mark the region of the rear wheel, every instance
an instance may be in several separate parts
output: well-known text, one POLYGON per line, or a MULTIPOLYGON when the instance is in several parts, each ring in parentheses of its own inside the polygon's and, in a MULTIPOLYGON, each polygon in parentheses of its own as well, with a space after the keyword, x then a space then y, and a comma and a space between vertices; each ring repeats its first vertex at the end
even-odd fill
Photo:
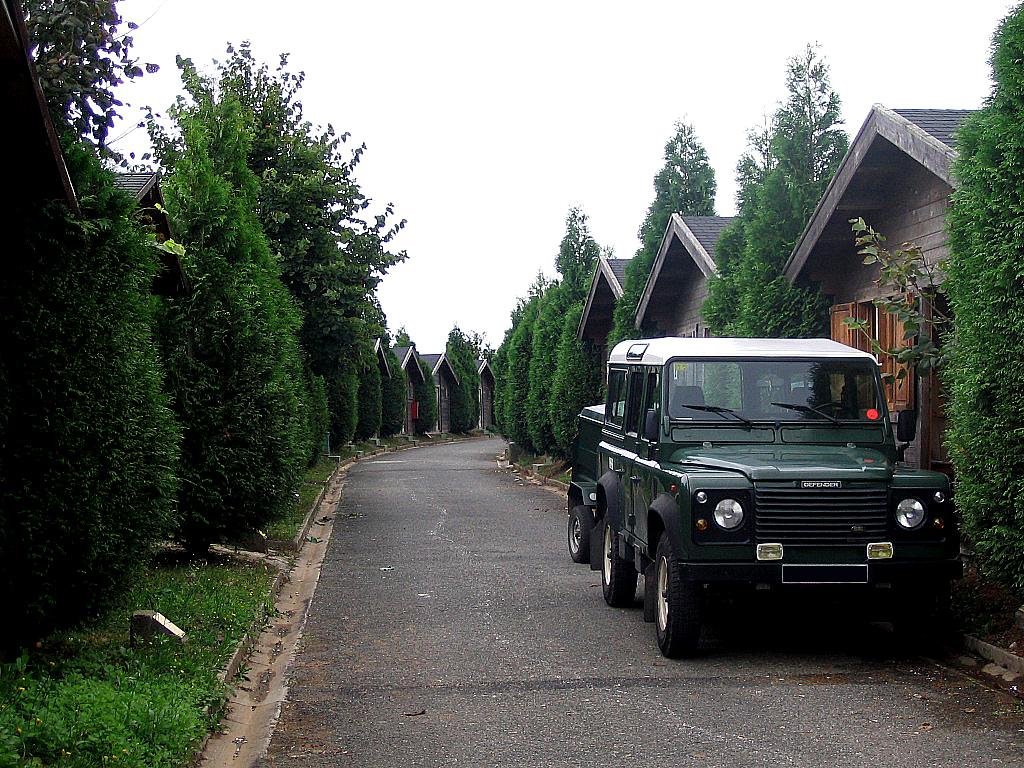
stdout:
POLYGON ((662 536, 658 545, 654 573, 656 581, 655 610, 655 620, 657 643, 664 656, 671 658, 692 654, 697 650, 702 627, 702 607, 699 586, 683 579, 668 536, 662 536))
POLYGON ((602 591, 607 604, 614 607, 625 607, 631 605, 635 597, 638 575, 633 563, 619 556, 617 536, 611 526, 605 521, 603 529, 602 591))
POLYGON ((588 507, 584 505, 577 505, 569 515, 568 520, 567 541, 569 554, 572 560, 577 563, 587 563, 590 559, 590 536, 592 516, 588 507))

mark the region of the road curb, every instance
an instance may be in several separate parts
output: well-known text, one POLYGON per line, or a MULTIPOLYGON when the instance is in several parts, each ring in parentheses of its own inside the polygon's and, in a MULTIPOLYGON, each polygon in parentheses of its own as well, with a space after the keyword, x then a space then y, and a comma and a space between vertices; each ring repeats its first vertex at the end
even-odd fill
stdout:
POLYGON ((970 635, 963 635, 964 648, 987 660, 1019 675, 1024 675, 1024 658, 1004 649, 970 635))
POLYGON ((513 463, 509 463, 508 468, 513 469, 528 477, 537 481, 542 485, 548 486, 568 493, 569 486, 567 483, 536 473, 525 467, 513 463))

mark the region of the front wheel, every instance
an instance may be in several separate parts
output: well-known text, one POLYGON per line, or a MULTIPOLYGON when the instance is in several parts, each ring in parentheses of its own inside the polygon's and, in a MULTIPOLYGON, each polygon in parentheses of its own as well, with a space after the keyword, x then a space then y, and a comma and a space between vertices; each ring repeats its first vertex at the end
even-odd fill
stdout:
POLYGON ((567 543, 570 556, 575 563, 587 563, 590 559, 590 534, 592 523, 592 516, 589 508, 584 505, 577 505, 568 516, 567 543))
POLYGON ((664 656, 672 658, 693 654, 698 648, 702 623, 702 603, 698 585, 683 579, 670 542, 667 536, 662 536, 658 544, 655 565, 656 592, 655 601, 655 620, 657 643, 664 656))
POLYGON ((638 577, 638 573, 631 562, 619 556, 616 533, 606 521, 603 526, 602 591, 607 604, 614 607, 626 607, 632 604, 635 597, 638 577))

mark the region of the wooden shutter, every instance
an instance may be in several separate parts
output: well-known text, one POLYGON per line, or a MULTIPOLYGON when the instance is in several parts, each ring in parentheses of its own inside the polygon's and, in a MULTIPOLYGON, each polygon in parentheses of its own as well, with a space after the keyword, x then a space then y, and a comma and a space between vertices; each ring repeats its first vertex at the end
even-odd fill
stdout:
MULTIPOLYGON (((880 362, 883 374, 892 375, 885 382, 885 393, 890 411, 907 410, 914 408, 914 373, 904 365, 899 363, 890 355, 882 354, 880 362), (897 378, 901 370, 905 372, 902 379, 897 378)), ((877 338, 883 350, 893 349, 910 346, 913 340, 904 340, 904 324, 897 317, 879 310, 877 321, 877 338)))
POLYGON ((845 318, 856 318, 862 320, 869 320, 874 310, 872 303, 847 303, 834 305, 831 309, 831 338, 835 341, 860 350, 870 352, 871 348, 870 339, 861 331, 851 328, 844 323, 845 318))

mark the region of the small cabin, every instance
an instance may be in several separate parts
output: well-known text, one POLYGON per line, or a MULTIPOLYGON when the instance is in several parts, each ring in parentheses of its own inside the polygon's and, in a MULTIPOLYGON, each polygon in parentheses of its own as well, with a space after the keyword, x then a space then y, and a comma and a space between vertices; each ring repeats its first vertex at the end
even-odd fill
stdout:
MULTIPOLYGON (((940 109, 889 109, 876 104, 862 125, 785 266, 785 277, 795 284, 818 287, 831 303, 831 336, 834 340, 867 351, 871 349, 871 339, 843 324, 846 317, 867 320, 871 335, 885 348, 897 347, 903 340, 903 327, 896 319, 874 307, 874 299, 883 298, 878 265, 863 265, 849 221, 860 217, 884 236, 890 249, 910 242, 920 247, 927 263, 934 266, 949 256, 946 216, 955 181, 950 170, 955 154, 955 131, 971 111, 940 109)), ((902 379, 894 378, 885 386, 890 411, 914 411, 918 420, 917 438, 905 455, 909 464, 950 474, 953 470, 945 447, 944 395, 935 374, 921 376, 909 370, 902 379)), ((882 356, 883 373, 896 375, 899 369, 890 356, 882 356)))
POLYGON ((437 421, 435 427, 437 432, 446 433, 451 432, 451 401, 452 391, 461 384, 445 353, 438 354, 424 354, 420 356, 429 367, 434 378, 437 403, 437 421))
POLYGON ((710 335, 702 314, 702 308, 708 293, 708 279, 718 273, 715 258, 716 245, 721 232, 735 219, 731 217, 709 216, 683 216, 673 213, 666 228, 656 258, 640 299, 635 317, 635 326, 643 337, 668 336, 698 338, 710 335))
POLYGON ((419 416, 419 404, 416 399, 415 388, 417 384, 423 384, 425 380, 414 345, 408 346, 394 346, 391 351, 399 361, 400 368, 406 373, 407 390, 405 417, 402 433, 410 435, 415 434, 415 423, 419 416))

